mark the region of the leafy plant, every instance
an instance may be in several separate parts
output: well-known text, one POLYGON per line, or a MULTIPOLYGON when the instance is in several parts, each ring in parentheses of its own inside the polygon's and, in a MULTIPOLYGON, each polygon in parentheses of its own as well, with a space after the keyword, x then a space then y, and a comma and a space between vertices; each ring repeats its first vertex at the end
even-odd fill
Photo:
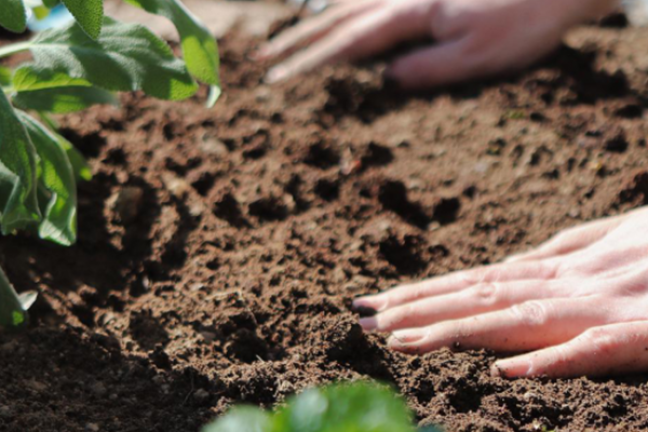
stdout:
MULTIPOLYGON (((233 409, 227 414, 212 424, 205 427, 202 432, 416 432, 411 413, 402 399, 398 398, 394 393, 382 386, 366 384, 352 384, 350 385, 338 385, 308 390, 290 400, 287 405, 273 413, 269 413, 257 408, 243 406, 233 409)), ((441 432, 436 427, 426 427, 417 431, 422 432, 441 432)))
MULTIPOLYGON (((201 82, 212 87, 207 106, 212 106, 220 94, 218 48, 215 40, 204 26, 177 0, 123 0, 130 4, 171 20, 179 33, 184 60, 177 58, 168 44, 141 25, 123 23, 103 15, 103 0, 45 0, 34 5, 34 0, 2 0, 0 11, 0 27, 19 34, 26 31, 29 7, 37 17, 42 18, 62 3, 76 19, 70 24, 42 32, 29 41, 0 47, 0 58, 29 51, 33 59, 13 69, 0 66, 0 233, 9 235, 21 230, 32 231, 41 238, 66 246, 72 245, 77 239, 77 181, 91 179, 91 173, 82 156, 70 142, 57 133, 49 115, 79 111, 97 104, 119 104, 113 92, 142 90, 146 95, 169 100, 182 100, 195 94, 201 82)), ((18 296, 0 268, 0 328, 16 327, 28 321, 26 311, 35 298, 32 294, 18 296)))

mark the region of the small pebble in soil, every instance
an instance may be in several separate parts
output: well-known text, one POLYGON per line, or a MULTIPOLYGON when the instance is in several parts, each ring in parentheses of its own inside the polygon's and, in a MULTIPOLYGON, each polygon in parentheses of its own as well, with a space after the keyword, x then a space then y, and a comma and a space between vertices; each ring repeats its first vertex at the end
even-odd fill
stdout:
POLYGON ((193 397, 196 401, 201 402, 202 402, 208 399, 210 395, 208 394, 210 393, 203 389, 197 389, 193 395, 193 397))
POLYGON ((127 224, 133 222, 138 216, 140 212, 144 194, 142 188, 135 186, 128 186, 121 189, 114 200, 113 210, 118 215, 121 222, 127 224))

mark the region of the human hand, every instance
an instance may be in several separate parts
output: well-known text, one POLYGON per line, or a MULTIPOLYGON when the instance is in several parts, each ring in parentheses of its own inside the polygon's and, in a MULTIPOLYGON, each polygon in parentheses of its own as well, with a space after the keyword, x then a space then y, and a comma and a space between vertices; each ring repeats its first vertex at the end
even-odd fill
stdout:
POLYGON ((525 67, 548 53, 559 44, 565 32, 574 25, 610 12, 618 0, 341 0, 334 0, 331 8, 282 33, 259 51, 258 58, 268 59, 294 52, 299 47, 306 44, 310 46, 268 71, 267 82, 276 82, 328 63, 361 59, 383 52, 402 42, 426 38, 433 38, 438 43, 397 58, 388 68, 385 74, 407 88, 415 88, 437 86, 495 74, 525 67))
POLYGON ((493 365, 492 374, 506 377, 526 377, 546 375, 552 377, 595 376, 648 371, 648 206, 628 214, 600 220, 567 230, 531 252, 513 257, 501 264, 460 272, 393 289, 384 293, 357 299, 353 306, 372 309, 378 312, 375 316, 361 319, 361 324, 366 331, 394 332, 388 343, 392 349, 416 355, 445 347, 468 349, 489 349, 499 352, 532 352, 498 361, 493 365))

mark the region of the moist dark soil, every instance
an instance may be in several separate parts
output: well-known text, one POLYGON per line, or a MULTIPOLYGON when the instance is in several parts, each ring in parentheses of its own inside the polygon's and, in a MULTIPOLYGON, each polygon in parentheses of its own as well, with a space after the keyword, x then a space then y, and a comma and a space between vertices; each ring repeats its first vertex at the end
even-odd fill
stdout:
POLYGON ((596 380, 502 380, 488 374, 495 355, 484 351, 457 353, 445 350, 414 358, 387 351, 384 335, 364 335, 349 304, 355 295, 378 292, 400 283, 496 261, 540 243, 561 229, 648 203, 648 125, 644 119, 648 101, 648 30, 611 27, 578 29, 565 46, 539 66, 517 76, 430 93, 405 95, 383 82, 375 66, 325 68, 277 86, 262 84, 264 67, 247 59, 256 42, 235 35, 222 42, 225 92, 215 109, 205 109, 201 98, 181 103, 160 102, 140 95, 124 95, 122 109, 100 107, 61 119, 62 131, 89 159, 95 179, 79 186, 79 243, 64 249, 25 235, 0 239, 1 263, 19 290, 37 289, 41 294, 27 332, 0 336, 0 431, 193 431, 237 402, 271 407, 306 387, 338 381, 374 379, 392 384, 405 396, 421 424, 441 423, 450 431, 623 430, 648 429, 648 375, 596 380))

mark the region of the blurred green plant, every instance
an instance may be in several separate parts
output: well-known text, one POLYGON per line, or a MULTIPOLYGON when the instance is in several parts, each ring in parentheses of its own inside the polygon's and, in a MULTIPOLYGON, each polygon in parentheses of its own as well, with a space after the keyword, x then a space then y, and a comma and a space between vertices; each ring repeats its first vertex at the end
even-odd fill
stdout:
MULTIPOLYGON (((57 133, 48 115, 74 112, 99 104, 119 105, 113 92, 142 90, 146 95, 169 100, 183 100, 195 94, 201 81, 211 87, 208 106, 213 106, 220 93, 218 44, 204 26, 177 0, 123 0, 130 4, 171 20, 179 33, 184 60, 176 57, 168 44, 141 25, 122 23, 104 15, 103 0, 43 0, 34 4, 34 0, 4 0, 0 12, 0 27, 20 34, 26 31, 29 12, 42 20, 52 9, 64 4, 76 20, 61 27, 43 31, 30 40, 0 47, 0 59, 23 52, 31 52, 32 60, 12 68, 0 66, 0 228, 2 235, 10 235, 21 230, 32 231, 41 238, 66 246, 72 245, 77 239, 77 181, 91 179, 91 173, 82 156, 70 142, 57 133)), ((18 327, 27 322, 27 310, 35 298, 32 293, 19 297, 0 268, 0 328, 18 327)))
POLYGON ((309 390, 289 400, 287 405, 272 413, 248 406, 237 407, 213 423, 203 428, 202 432, 418 432, 440 432, 440 429, 431 426, 418 429, 413 425, 413 416, 402 399, 383 386, 361 383, 345 385, 337 385, 309 390))

